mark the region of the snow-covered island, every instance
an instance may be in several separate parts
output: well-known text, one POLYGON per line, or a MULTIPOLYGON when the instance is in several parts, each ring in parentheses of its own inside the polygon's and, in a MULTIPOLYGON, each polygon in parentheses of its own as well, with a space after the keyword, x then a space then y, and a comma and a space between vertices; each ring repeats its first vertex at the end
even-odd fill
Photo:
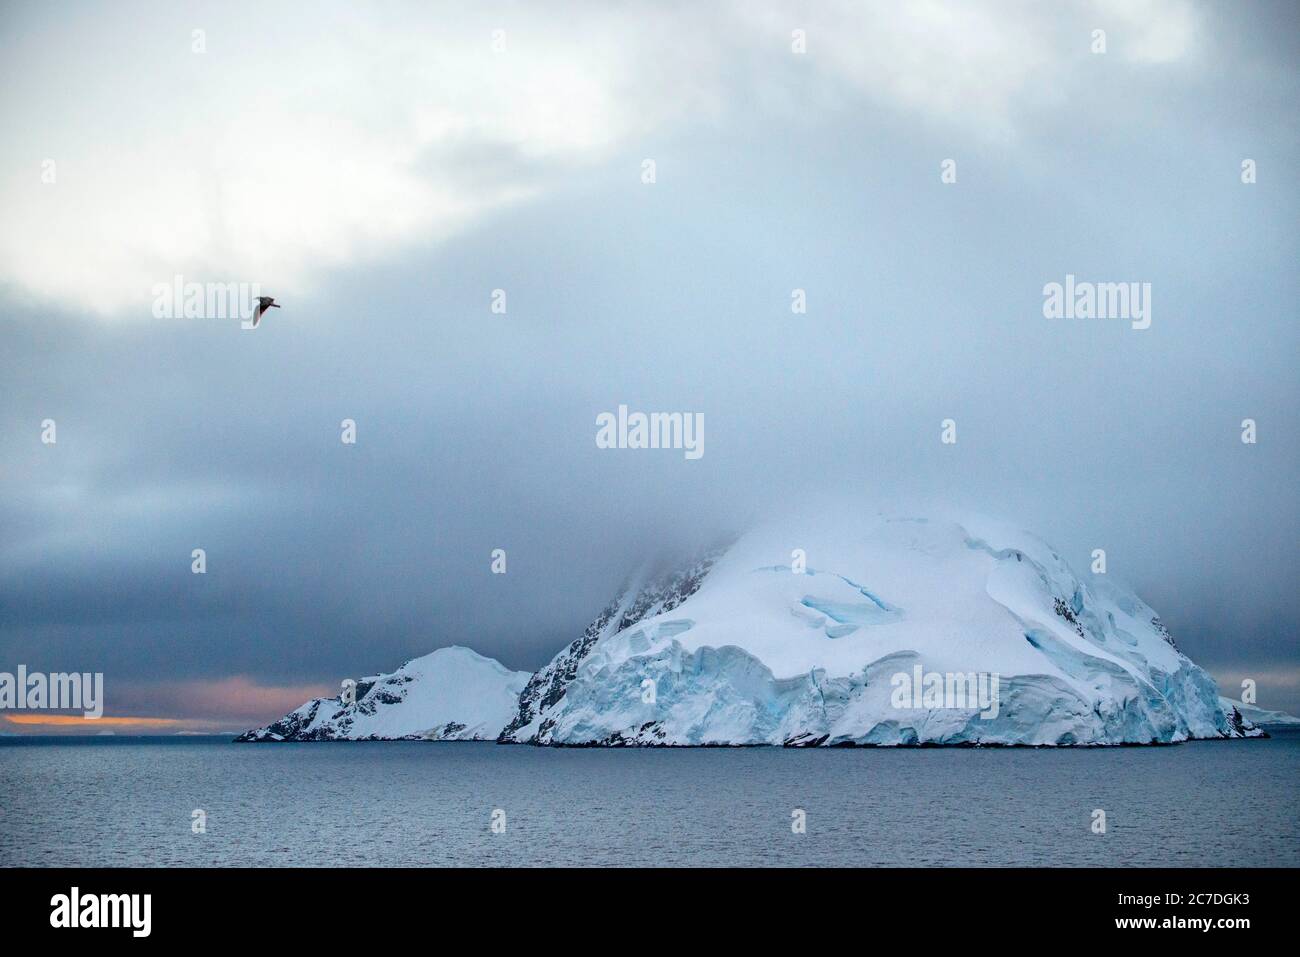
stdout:
POLYGON ((837 518, 816 527, 801 523, 763 527, 676 570, 638 573, 575 641, 532 677, 462 648, 443 649, 358 685, 355 705, 321 698, 237 740, 494 739, 507 743, 577 746, 1121 745, 1264 736, 1240 709, 1220 696, 1213 680, 1181 652, 1153 609, 1104 573, 1078 577, 1052 548, 1032 535, 986 520, 871 519, 856 523, 837 518))

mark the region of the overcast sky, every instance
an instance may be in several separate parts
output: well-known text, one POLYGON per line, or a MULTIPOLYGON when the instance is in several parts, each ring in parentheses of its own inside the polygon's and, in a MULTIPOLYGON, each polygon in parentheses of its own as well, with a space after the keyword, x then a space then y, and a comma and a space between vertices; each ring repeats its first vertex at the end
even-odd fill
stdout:
POLYGON ((1042 534, 1083 573, 1094 548, 1161 613, 1181 647, 1236 696, 1243 676, 1258 680, 1260 705, 1300 712, 1297 401, 1298 35, 1290 3, 602 3, 313 5, 311 16, 262 4, 0 4, 0 540, 0 669, 104 671, 109 716, 177 721, 129 727, 246 728, 356 676, 454 642, 531 670, 576 636, 641 557, 680 551, 797 502, 891 511, 933 501, 1003 517, 1042 534), (597 449, 595 415, 618 407, 705 414, 705 455, 597 449), (259 283, 283 304, 253 332, 226 318, 155 318, 154 285, 186 281, 259 283), (1151 324, 1043 318, 1043 285, 1066 278, 1151 284, 1151 324), (508 574, 490 574, 491 549, 507 550, 508 574), (191 575, 191 549, 207 550, 207 574, 191 575), (958 444, 939 443, 944 418, 958 422, 958 444), (340 442, 342 419, 357 422, 356 445, 340 442), (806 289, 807 314, 791 313, 793 289, 806 289), (1240 441, 1244 418, 1257 421, 1257 444, 1240 441), (493 289, 507 291, 506 314, 490 311, 493 289), (943 160, 956 160, 956 183, 940 182, 943 160), (43 420, 56 421, 57 443, 42 443, 43 420))

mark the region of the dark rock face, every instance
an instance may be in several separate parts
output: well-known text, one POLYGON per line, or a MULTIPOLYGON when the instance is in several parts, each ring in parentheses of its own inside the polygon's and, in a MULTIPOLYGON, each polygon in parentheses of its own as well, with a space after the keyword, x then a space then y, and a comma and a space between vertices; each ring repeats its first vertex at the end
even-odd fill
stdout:
POLYGON ((347 709, 339 698, 316 699, 303 708, 289 714, 263 729, 253 729, 237 737, 236 742, 285 740, 290 741, 322 741, 345 737, 352 726, 354 713, 373 715, 381 705, 399 704, 404 698, 388 689, 397 688, 413 680, 409 676, 395 675, 381 682, 363 680, 358 682, 355 689, 356 703, 353 710, 347 709), (325 719, 337 723, 333 728, 326 727, 307 730, 314 724, 322 707, 331 710, 325 719))
POLYGON ((1168 629, 1158 616, 1151 619, 1151 623, 1157 630, 1165 641, 1177 651, 1177 647, 1171 634, 1168 629))
POLYGON ((1084 633, 1083 628, 1074 610, 1069 603, 1057 596, 1054 600, 1054 609, 1057 615, 1073 625, 1076 632, 1080 637, 1084 637, 1084 633))
POLYGON ((1247 730, 1254 729, 1245 720, 1238 709, 1234 707, 1229 718, 1229 722, 1232 729, 1236 736, 1245 737, 1247 730))
POLYGON ((335 699, 315 699, 306 708, 291 713, 263 729, 254 729, 246 732, 235 738, 235 742, 253 742, 283 740, 296 741, 307 741, 328 740, 331 736, 323 730, 310 731, 304 730, 315 722, 319 710, 324 706, 331 705, 336 706, 336 712, 330 717, 339 718, 345 713, 341 700, 335 699))
MULTIPOLYGON (((521 694, 518 714, 503 731, 498 741, 505 742, 545 741, 552 722, 544 717, 545 713, 560 701, 582 662, 601 637, 617 633, 643 620, 673 610, 696 592, 713 565, 726 549, 722 546, 711 550, 685 568, 657 577, 642 575, 623 587, 620 592, 585 629, 583 634, 532 677, 521 694), (541 721, 531 733, 527 730, 540 717, 541 721)), ((614 746, 621 742, 609 741, 614 746)))

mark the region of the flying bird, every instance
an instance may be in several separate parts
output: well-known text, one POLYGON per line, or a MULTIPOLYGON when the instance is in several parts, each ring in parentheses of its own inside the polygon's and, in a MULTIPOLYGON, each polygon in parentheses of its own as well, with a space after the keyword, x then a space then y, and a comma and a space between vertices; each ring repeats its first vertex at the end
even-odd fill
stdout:
POLYGON ((280 308, 279 304, 274 301, 273 297, 263 296, 257 298, 258 305, 254 312, 252 320, 251 328, 256 328, 265 312, 270 308, 280 308))

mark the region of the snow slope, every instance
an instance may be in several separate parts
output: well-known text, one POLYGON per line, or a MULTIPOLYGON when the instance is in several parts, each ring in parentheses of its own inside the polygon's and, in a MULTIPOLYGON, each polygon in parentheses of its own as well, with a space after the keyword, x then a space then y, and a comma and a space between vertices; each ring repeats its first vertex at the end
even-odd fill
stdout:
POLYGON ((673 575, 640 577, 623 590, 578 639, 529 680, 501 741, 559 745, 835 745, 974 744, 1037 745, 1152 743, 1260 734, 1223 710, 1213 680, 1178 650, 1153 609, 1103 574, 1078 578, 1051 547, 1029 534, 986 520, 869 519, 857 523, 837 514, 823 521, 764 527, 673 575), (996 708, 980 708, 961 698, 898 699, 899 675, 997 680, 996 708), (793 550, 806 552, 807 572, 792 569, 793 550))
POLYGON ((526 672, 511 672, 498 662, 463 647, 451 646, 411 660, 391 674, 368 677, 357 682, 355 704, 345 708, 339 698, 315 698, 269 726, 244 733, 236 741, 392 740, 396 739, 449 740, 494 740, 516 711, 519 696, 529 677, 526 672))

